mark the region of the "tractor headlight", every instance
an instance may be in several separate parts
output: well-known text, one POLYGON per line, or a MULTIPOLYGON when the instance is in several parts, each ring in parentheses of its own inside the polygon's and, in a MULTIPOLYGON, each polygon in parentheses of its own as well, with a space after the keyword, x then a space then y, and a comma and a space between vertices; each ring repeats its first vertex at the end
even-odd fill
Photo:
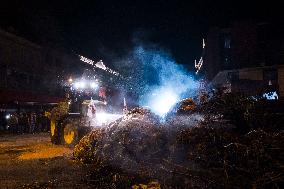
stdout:
POLYGON ((73 87, 76 89, 82 89, 80 90, 85 89, 95 89, 99 86, 97 82, 93 81, 83 80, 79 80, 81 81, 77 81, 73 83, 73 87))
POLYGON ((86 86, 86 82, 82 81, 77 81, 79 82, 75 82, 74 85, 75 88, 77 89, 81 88, 79 89, 84 89, 86 86))
POLYGON ((96 116, 97 120, 99 123, 100 124, 105 124, 106 123, 108 118, 108 114, 103 112, 101 113, 97 113, 96 116))
POLYGON ((95 82, 91 82, 90 85, 91 88, 94 89, 98 87, 98 84, 95 82))
POLYGON ((7 120, 10 119, 11 115, 10 117, 10 114, 7 114, 5 117, 7 120))

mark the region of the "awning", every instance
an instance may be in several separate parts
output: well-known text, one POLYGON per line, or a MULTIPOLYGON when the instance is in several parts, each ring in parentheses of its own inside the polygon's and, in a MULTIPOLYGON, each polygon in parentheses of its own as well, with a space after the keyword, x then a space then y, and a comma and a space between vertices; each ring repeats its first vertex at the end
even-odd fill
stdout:
POLYGON ((28 91, 10 90, 0 90, 0 103, 4 104, 9 103, 38 103, 42 104, 53 103, 57 103, 65 100, 61 97, 52 96, 44 94, 40 94, 33 92, 28 91))

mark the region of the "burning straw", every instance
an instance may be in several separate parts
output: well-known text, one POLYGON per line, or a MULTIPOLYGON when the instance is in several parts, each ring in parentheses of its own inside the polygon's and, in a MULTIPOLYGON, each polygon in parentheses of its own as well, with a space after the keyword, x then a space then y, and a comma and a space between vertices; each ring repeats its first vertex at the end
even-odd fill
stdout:
POLYGON ((75 148, 74 153, 75 160, 85 163, 93 164, 95 172, 105 167, 112 167, 111 170, 115 170, 113 174, 124 175, 120 178, 130 178, 126 181, 133 185, 140 184, 136 181, 142 178, 149 180, 157 179, 163 188, 177 187, 184 188, 192 188, 196 187, 207 188, 229 188, 266 187, 279 186, 284 177, 283 172, 283 154, 281 155, 283 148, 282 142, 284 138, 283 132, 275 131, 268 131, 256 129, 244 134, 237 132, 235 125, 228 120, 223 120, 222 116, 212 115, 204 115, 191 112, 189 115, 176 115, 168 119, 166 123, 162 123, 156 115, 145 109, 137 108, 124 117, 111 124, 106 128, 100 130, 96 130, 87 136, 85 136, 75 148))

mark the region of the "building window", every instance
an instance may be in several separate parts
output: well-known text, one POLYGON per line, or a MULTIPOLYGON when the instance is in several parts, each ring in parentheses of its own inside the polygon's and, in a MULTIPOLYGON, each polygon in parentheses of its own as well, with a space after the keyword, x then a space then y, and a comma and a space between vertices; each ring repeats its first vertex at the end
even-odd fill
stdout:
POLYGON ((226 37, 224 40, 224 48, 228 49, 231 48, 231 41, 229 37, 226 37))

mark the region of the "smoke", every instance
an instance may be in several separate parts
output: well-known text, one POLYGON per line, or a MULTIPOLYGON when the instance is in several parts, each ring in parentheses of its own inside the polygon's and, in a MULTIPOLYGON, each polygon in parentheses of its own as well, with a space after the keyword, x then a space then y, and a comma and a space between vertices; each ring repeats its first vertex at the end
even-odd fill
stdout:
POLYGON ((198 82, 193 78, 192 74, 188 73, 182 65, 176 63, 170 54, 163 49, 153 44, 145 44, 138 40, 135 40, 135 44, 133 49, 124 60, 119 63, 123 75, 125 76, 124 81, 128 89, 137 94, 140 107, 141 106, 147 106, 155 113, 163 117, 175 103, 185 97, 191 97, 195 95, 198 87, 198 82))
POLYGON ((168 112, 172 105, 173 105, 185 95, 193 95, 198 87, 198 82, 193 79, 193 77, 188 74, 182 66, 177 64, 171 57, 171 56, 163 51, 159 50, 147 49, 142 46, 138 46, 134 51, 136 58, 140 61, 144 68, 144 77, 149 78, 153 78, 154 76, 155 82, 149 82, 145 89, 146 89, 142 95, 139 104, 149 106, 151 110, 159 115, 163 115, 168 112), (146 70, 152 70, 149 72, 146 70))

